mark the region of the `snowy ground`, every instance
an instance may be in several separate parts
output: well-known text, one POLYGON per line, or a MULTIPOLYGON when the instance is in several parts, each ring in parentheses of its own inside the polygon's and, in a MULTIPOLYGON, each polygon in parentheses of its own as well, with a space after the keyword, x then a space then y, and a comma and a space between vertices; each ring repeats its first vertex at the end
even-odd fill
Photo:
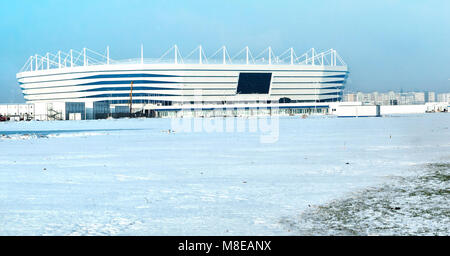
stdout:
POLYGON ((260 143, 260 132, 185 132, 174 130, 170 119, 138 119, 0 123, 0 235, 276 235, 309 234, 449 234, 448 191, 448 180, 434 181, 429 190, 442 189, 437 199, 427 193, 417 192, 417 185, 406 182, 427 176, 433 167, 429 163, 450 163, 450 113, 436 113, 375 118, 335 118, 319 117, 302 119, 298 117, 279 118, 279 139, 273 143, 260 143), (406 212, 408 208, 418 209, 416 215, 421 216, 428 208, 443 207, 435 219, 427 222, 406 213, 401 217, 384 214, 381 200, 393 200, 387 204, 393 211, 406 212), (367 208, 356 209, 353 205, 367 201, 370 195, 374 198, 367 208), (358 220, 344 224, 351 216, 360 216, 358 220), (393 196, 401 186, 402 197, 393 196), (432 226, 430 233, 423 229, 428 223, 432 226), (337 217, 336 212, 347 214, 346 218, 337 217), (169 128, 178 132, 168 134, 169 128), (402 233, 402 227, 411 227, 402 233))
POLYGON ((294 234, 309 235, 433 235, 448 236, 450 232, 450 163, 424 164, 417 169, 417 175, 405 177, 397 177, 379 187, 358 191, 352 195, 345 198, 332 201, 324 205, 314 205, 303 211, 297 218, 284 218, 280 221, 294 234))

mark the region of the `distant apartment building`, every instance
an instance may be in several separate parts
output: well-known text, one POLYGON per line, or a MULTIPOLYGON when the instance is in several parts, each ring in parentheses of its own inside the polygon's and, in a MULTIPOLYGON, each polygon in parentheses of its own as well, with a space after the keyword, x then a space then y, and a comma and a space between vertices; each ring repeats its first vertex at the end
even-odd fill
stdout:
POLYGON ((435 102, 436 100, 436 96, 435 92, 432 92, 429 91, 425 92, 425 102, 435 102))
POLYGON ((414 92, 412 93, 414 97, 413 99, 413 103, 416 104, 424 104, 425 102, 425 93, 423 92, 414 92))
POLYGON ((440 93, 442 94, 438 94, 437 97, 437 101, 440 102, 446 102, 450 103, 450 93, 440 93))
POLYGON ((353 93, 347 93, 349 94, 344 94, 344 101, 349 102, 355 102, 359 101, 357 99, 357 94, 353 93))
POLYGON ((344 94, 344 101, 355 102, 361 102, 365 104, 390 105, 404 105, 423 104, 427 102, 435 102, 435 92, 398 92, 390 91, 386 93, 382 93, 375 91, 376 92, 366 93, 360 92, 344 94))

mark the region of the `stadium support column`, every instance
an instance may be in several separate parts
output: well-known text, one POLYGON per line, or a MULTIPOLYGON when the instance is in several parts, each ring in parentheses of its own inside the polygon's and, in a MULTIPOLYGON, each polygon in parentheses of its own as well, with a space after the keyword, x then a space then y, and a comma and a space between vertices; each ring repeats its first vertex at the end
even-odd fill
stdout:
POLYGON ((58 68, 61 68, 61 51, 58 51, 58 68))
POLYGON ((336 66, 336 52, 333 48, 333 66, 336 66))
POLYGON ((249 48, 250 47, 246 46, 246 63, 248 66, 249 62, 249 48))
POLYGON ((226 49, 224 45, 222 49, 223 49, 223 64, 226 64, 226 49))
POLYGON ((199 49, 199 64, 202 64, 202 47, 200 44, 199 49))
POLYGON ((333 61, 333 51, 334 53, 333 49, 330 49, 330 64, 331 62, 330 66, 334 66, 333 61))
POLYGON ((178 64, 178 58, 177 60, 178 55, 177 57, 178 52, 178 48, 177 45, 174 45, 174 56, 175 64, 178 64))
POLYGON ((106 54, 107 52, 107 65, 111 64, 110 63, 109 52, 109 46, 107 46, 106 52, 107 50, 106 54))
POLYGON ((271 58, 272 52, 271 47, 268 48, 269 58, 269 65, 271 65, 271 58))
POLYGON ((86 66, 87 64, 86 52, 86 48, 83 48, 83 65, 86 66))
POLYGON ((291 65, 293 65, 294 61, 293 57, 294 59, 294 54, 292 46, 290 49, 291 61, 291 65))
POLYGON ((141 64, 145 63, 144 62, 143 57, 143 50, 144 52, 143 48, 143 44, 141 44, 141 64))
POLYGON ((70 62, 72 68, 73 66, 73 51, 71 48, 70 53, 70 62))
POLYGON ((315 51, 313 47, 312 50, 312 65, 315 65, 315 51))

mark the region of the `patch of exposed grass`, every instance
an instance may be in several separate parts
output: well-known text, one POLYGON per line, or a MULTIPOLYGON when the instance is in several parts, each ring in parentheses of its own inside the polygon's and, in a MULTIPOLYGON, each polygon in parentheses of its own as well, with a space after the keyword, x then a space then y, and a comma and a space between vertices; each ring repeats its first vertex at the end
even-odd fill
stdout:
POLYGON ((450 235, 450 163, 434 163, 425 165, 422 171, 415 176, 401 177, 394 179, 390 182, 377 188, 373 188, 362 191, 355 196, 335 201, 319 206, 314 206, 303 212, 299 216, 288 221, 285 219, 282 224, 289 223, 289 230, 297 234, 306 235, 446 235, 450 235))

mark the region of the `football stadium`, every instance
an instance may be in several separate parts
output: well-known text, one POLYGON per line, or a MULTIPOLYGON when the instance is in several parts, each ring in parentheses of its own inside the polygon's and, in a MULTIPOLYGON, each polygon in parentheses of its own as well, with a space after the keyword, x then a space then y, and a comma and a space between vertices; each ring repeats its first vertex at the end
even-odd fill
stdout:
POLYGON ((186 113, 188 109, 197 111, 200 116, 219 108, 233 109, 270 108, 275 107, 299 113, 323 112, 328 106, 329 102, 341 101, 343 91, 348 74, 348 67, 336 50, 317 51, 313 48, 298 56, 292 47, 277 55, 270 46, 256 55, 247 47, 231 55, 225 46, 208 55, 203 47, 199 46, 184 57, 176 44, 158 58, 144 58, 144 50, 141 45, 140 57, 134 59, 116 60, 110 58, 109 46, 101 53, 85 48, 80 51, 74 50, 30 56, 26 63, 17 75, 17 79, 27 103, 35 105, 36 114, 56 118, 69 119, 69 113, 77 113, 81 119, 103 118, 115 115, 140 113, 147 116, 180 116, 179 112, 186 113), (58 110, 56 106, 64 106, 58 110))

